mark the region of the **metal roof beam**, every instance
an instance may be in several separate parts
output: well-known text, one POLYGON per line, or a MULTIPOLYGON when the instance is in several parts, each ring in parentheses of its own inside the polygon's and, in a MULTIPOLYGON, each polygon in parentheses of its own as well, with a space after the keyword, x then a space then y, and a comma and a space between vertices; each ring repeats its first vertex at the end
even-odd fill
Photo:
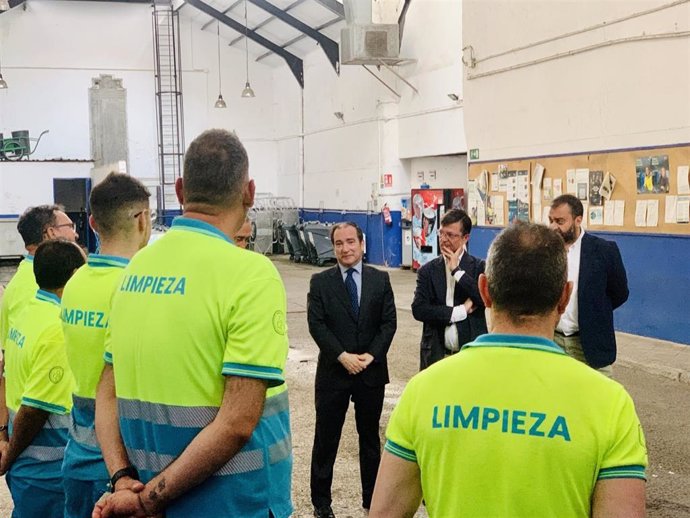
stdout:
MULTIPOLYGON (((265 26, 272 21, 277 19, 275 16, 271 15, 263 21, 254 27, 253 30, 257 30, 265 26)), ((284 9, 286 13, 287 12, 301 4, 307 0, 297 0, 289 5, 284 9)), ((242 35, 232 40, 228 45, 232 46, 242 40, 245 37, 242 35)))
POLYGON ((304 83, 303 64, 302 60, 254 31, 247 28, 242 24, 233 19, 210 6, 201 0, 187 0, 188 4, 211 16, 239 33, 246 33, 248 38, 267 49, 281 56, 286 62, 302 88, 304 87, 304 83))
POLYGON ((342 4, 336 0, 313 0, 318 4, 332 12, 332 13, 337 15, 341 19, 345 19, 345 14, 343 4, 342 4))
MULTIPOLYGON (((306 38, 306 35, 302 34, 290 40, 282 45, 282 48, 286 48, 297 42, 302 40, 302 39, 306 38)), ((342 21, 340 18, 336 18, 327 22, 320 26, 316 27, 316 30, 320 30, 328 27, 342 21)), ((268 52, 261 55, 255 60, 256 62, 260 61, 273 54, 272 52, 268 52)))
MULTIPOLYGON (((236 0, 232 5, 223 11, 222 10, 223 15, 228 13, 237 6, 241 4, 244 0, 236 0)), ((210 21, 203 25, 201 29, 204 30, 210 25, 214 22, 211 19, 210 21)))
POLYGON ((278 18, 285 23, 303 33, 307 36, 315 40, 322 48, 337 74, 339 74, 340 69, 339 54, 339 45, 328 37, 277 7, 266 0, 248 0, 253 4, 278 18))
POLYGON ((411 0, 405 0, 403 7, 400 13, 398 21, 399 29, 399 37, 400 41, 399 48, 401 44, 403 36, 405 21, 407 12, 410 6, 411 0))

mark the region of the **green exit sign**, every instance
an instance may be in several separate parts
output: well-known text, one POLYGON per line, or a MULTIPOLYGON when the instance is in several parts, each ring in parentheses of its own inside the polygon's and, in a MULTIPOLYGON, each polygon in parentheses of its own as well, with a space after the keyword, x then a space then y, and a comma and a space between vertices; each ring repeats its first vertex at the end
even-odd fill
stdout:
POLYGON ((469 156, 470 160, 478 160, 479 158, 479 149, 471 149, 469 152, 469 156))

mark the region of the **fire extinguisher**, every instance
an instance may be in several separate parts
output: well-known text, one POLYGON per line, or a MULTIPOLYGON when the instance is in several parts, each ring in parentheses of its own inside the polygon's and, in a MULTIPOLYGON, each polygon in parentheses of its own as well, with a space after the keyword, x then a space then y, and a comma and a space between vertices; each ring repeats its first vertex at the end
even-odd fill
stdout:
POLYGON ((384 220, 384 222, 388 225, 392 225, 392 218, 390 210, 387 204, 384 204, 384 205, 382 209, 382 213, 384 220))

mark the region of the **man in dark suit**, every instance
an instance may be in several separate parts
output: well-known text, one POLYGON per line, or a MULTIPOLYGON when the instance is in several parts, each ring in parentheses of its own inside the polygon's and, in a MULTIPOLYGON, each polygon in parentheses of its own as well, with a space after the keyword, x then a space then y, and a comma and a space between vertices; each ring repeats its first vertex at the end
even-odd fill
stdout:
POLYGON ((396 330, 396 313, 393 293, 388 274, 362 264, 363 248, 363 233, 356 224, 348 222, 334 225, 330 233, 338 264, 329 270, 313 275, 308 296, 308 321, 310 333, 320 350, 315 383, 316 424, 311 464, 311 497, 317 518, 333 518, 331 491, 334 464, 344 421, 350 400, 354 403, 356 425, 359 437, 359 452, 363 507, 369 510, 380 459, 380 447, 379 422, 382 411, 385 385, 389 382, 386 355, 396 330))
POLYGON ((420 371, 447 356, 460 350, 463 345, 472 341, 478 336, 487 333, 485 309, 478 290, 477 281, 480 274, 484 272, 485 262, 467 253, 466 248, 470 235, 472 223, 468 215, 461 209, 451 209, 442 218, 439 232, 440 246, 442 255, 424 265, 417 273, 417 284, 412 305, 412 312, 415 319, 424 323, 420 348, 420 371))
POLYGON ((583 215, 583 205, 574 195, 565 194, 553 200, 549 214, 550 226, 563 237, 568 251, 568 280, 574 284, 570 301, 557 326, 554 339, 568 354, 609 376, 613 373, 611 367, 616 358, 616 343, 613 322, 613 311, 627 300, 629 293, 626 273, 619 250, 616 244, 584 232, 581 226, 583 215))

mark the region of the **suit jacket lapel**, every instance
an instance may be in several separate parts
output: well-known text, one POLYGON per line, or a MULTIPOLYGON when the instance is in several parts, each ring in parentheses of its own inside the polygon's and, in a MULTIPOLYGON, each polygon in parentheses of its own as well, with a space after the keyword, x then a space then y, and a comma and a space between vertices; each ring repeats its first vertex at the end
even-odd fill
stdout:
POLYGON ((433 282, 435 290, 441 303, 445 304, 447 293, 447 283, 445 269, 445 263, 442 256, 434 260, 434 266, 435 270, 432 275, 433 282))
MULTIPOLYGON (((470 255, 465 251, 461 257, 459 265, 461 270, 465 271, 465 275, 474 276, 474 262, 470 255)), ((457 282, 455 288, 454 304, 460 304, 465 302, 467 295, 457 282)))
MULTIPOLYGON (((331 283, 335 292, 335 298, 343 305, 344 305, 348 313, 353 320, 357 321, 355 314, 350 301, 350 297, 341 274, 340 268, 337 264, 331 271, 332 282, 331 283)), ((361 312, 361 303, 360 305, 360 314, 361 312)))
POLYGON ((582 237, 578 278, 578 302, 577 300, 578 308, 578 321, 582 313, 579 302, 580 302, 582 290, 581 287, 587 284, 590 273, 591 262, 587 260, 591 255, 592 245, 594 244, 589 235, 586 232, 582 237))
POLYGON ((361 292, 359 314, 359 318, 361 319, 363 314, 368 310, 368 306, 371 298, 372 293, 371 278, 371 272, 366 266, 362 265, 362 275, 361 292))

